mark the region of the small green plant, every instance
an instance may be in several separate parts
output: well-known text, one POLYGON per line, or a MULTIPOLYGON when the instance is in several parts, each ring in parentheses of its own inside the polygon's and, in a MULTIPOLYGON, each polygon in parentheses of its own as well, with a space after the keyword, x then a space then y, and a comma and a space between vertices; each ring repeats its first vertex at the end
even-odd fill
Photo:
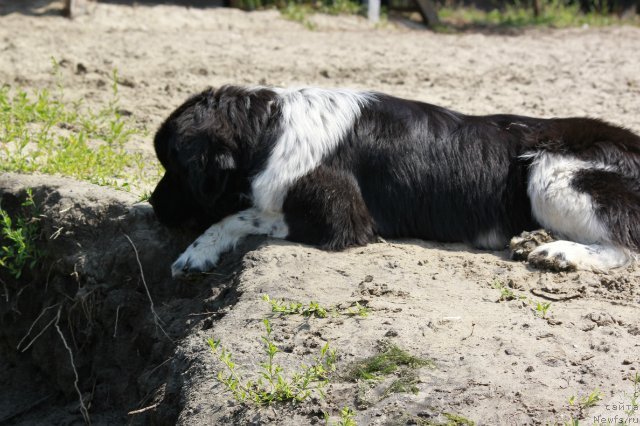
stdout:
POLYGON ((340 315, 366 317, 369 313, 369 309, 358 302, 352 303, 347 309, 334 307, 330 308, 325 307, 314 301, 311 301, 306 305, 300 302, 292 301, 286 302, 283 300, 278 301, 265 294, 261 298, 270 304, 273 313, 278 313, 282 315, 300 315, 307 317, 326 318, 330 312, 334 315, 340 315))
POLYGON ((588 408, 595 406, 602 398, 602 392, 597 389, 593 391, 588 395, 584 397, 580 400, 580 403, 583 407, 588 408))
POLYGON ((432 360, 415 357, 395 345, 389 345, 380 353, 355 364, 352 369, 349 377, 353 380, 361 379, 368 380, 377 380, 385 376, 395 372, 402 367, 407 367, 411 369, 415 369, 427 366, 431 368, 436 368, 432 360))
POLYGON ((551 302, 549 302, 543 303, 538 301, 535 308, 536 313, 542 318, 546 318, 547 313, 551 305, 551 302))
POLYGON ((624 412, 630 417, 636 415, 638 415, 639 403, 638 399, 640 398, 640 373, 636 372, 634 377, 632 379, 634 387, 633 392, 630 396, 630 400, 629 409, 624 412))
POLYGON ((306 306, 298 302, 291 302, 287 303, 270 298, 270 295, 263 295, 263 300, 271 304, 272 312, 287 315, 293 315, 297 314, 305 317, 309 317, 313 316, 319 318, 327 318, 327 309, 323 307, 317 302, 312 301, 306 306))
POLYGON ((7 269, 10 274, 18 280, 21 276, 25 267, 34 268, 41 255, 36 244, 40 232, 39 219, 39 212, 33 198, 32 190, 27 188, 27 196, 25 201, 21 205, 24 210, 13 219, 9 215, 4 209, 0 208, 0 226, 2 246, 0 256, 0 267, 7 269))
POLYGON ((148 202, 151 197, 152 193, 151 191, 145 191, 138 197, 138 201, 139 203, 144 202, 148 202))
POLYGON ((568 402, 570 406, 577 406, 578 410, 578 419, 574 418, 571 418, 568 424, 573 426, 577 426, 579 423, 579 418, 582 418, 586 409, 593 407, 602 399, 602 393, 596 388, 589 394, 581 398, 574 395, 569 398, 568 402))
POLYGON ((285 374, 283 367, 275 362, 275 357, 280 351, 273 341, 272 334, 273 330, 269 321, 266 318, 263 322, 267 333, 262 337, 263 349, 266 356, 266 361, 260 364, 260 376, 257 381, 245 381, 238 370, 230 352, 220 344, 220 340, 209 339, 208 343, 216 357, 226 368, 227 373, 220 371, 217 376, 217 380, 224 385, 237 401, 242 402, 249 401, 259 406, 263 406, 281 402, 302 402, 316 392, 323 396, 322 388, 328 383, 328 376, 330 372, 334 371, 336 355, 335 350, 330 349, 328 343, 323 346, 319 354, 310 365, 302 365, 301 370, 288 375, 285 374))
POLYGON ((345 315, 349 316, 353 316, 366 317, 369 315, 369 310, 370 309, 365 306, 361 305, 356 301, 353 305, 346 309, 345 315))
POLYGON ((498 300, 498 302, 515 300, 517 298, 515 294, 511 289, 506 286, 499 280, 495 280, 492 284, 492 288, 496 289, 500 291, 500 297, 498 300))
POLYGON ((340 417, 338 422, 329 422, 330 415, 326 412, 324 412, 325 424, 328 426, 357 426, 357 422, 355 420, 355 412, 350 407, 346 406, 341 409, 340 413, 340 417))

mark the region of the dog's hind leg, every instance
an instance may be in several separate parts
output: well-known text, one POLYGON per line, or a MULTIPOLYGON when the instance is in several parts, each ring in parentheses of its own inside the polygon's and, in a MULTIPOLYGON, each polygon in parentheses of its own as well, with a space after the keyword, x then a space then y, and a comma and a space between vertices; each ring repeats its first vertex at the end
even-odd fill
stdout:
POLYGON ((362 246, 374 240, 374 225, 355 178, 348 173, 321 166, 297 181, 288 191, 283 207, 283 211, 289 232, 287 239, 293 241, 308 244, 319 245, 328 250, 340 250, 350 246, 362 246))
POLYGON ((633 258, 632 252, 638 249, 640 238, 640 191, 636 182, 616 172, 613 167, 577 159, 572 156, 556 153, 543 152, 536 155, 529 174, 528 194, 531 201, 533 217, 544 227, 563 240, 542 244, 528 255, 528 260, 533 266, 556 270, 569 270, 582 269, 603 271, 627 265, 633 258))

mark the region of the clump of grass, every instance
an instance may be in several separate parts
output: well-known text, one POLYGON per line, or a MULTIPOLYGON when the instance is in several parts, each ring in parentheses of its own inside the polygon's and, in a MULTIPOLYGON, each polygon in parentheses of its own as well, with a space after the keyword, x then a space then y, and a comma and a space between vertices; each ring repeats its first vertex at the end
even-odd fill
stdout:
POLYGON ((393 373, 403 367, 411 369, 417 369, 423 367, 435 368, 433 361, 429 359, 419 358, 411 355, 407 352, 395 345, 388 345, 383 351, 376 355, 359 362, 354 365, 349 376, 352 380, 362 379, 365 380, 376 380, 393 373))
POLYGON ((355 302, 345 309, 339 309, 336 307, 328 308, 321 305, 317 302, 311 301, 306 305, 300 302, 292 301, 286 302, 283 300, 278 301, 265 294, 261 298, 270 304, 272 312, 284 315, 301 315, 305 317, 326 318, 331 311, 334 315, 356 316, 365 317, 369 315, 369 309, 365 306, 361 305, 358 301, 355 302))
POLYGON ((306 306, 299 302, 290 302, 286 303, 284 301, 278 301, 265 294, 263 296, 263 300, 271 304, 272 312, 287 315, 293 315, 297 314, 305 317, 309 317, 313 316, 319 318, 327 318, 327 309, 321 306, 318 302, 312 301, 306 306))
POLYGON ((384 392, 381 398, 381 400, 387 397, 393 393, 408 393, 417 394, 419 390, 417 384, 420 382, 418 377, 414 370, 409 369, 405 369, 389 386, 384 392))
POLYGON ((464 417, 458 414, 444 412, 442 415, 447 419, 446 426, 475 426, 475 422, 464 417))
POLYGON ((355 381, 359 381, 359 392, 364 392, 359 398, 363 404, 369 404, 365 396, 366 392, 362 386, 376 386, 375 382, 381 381, 391 374, 395 375, 390 384, 386 386, 379 400, 383 400, 393 393, 412 393, 417 394, 419 390, 417 385, 420 381, 418 376, 415 370, 426 366, 432 368, 436 368, 432 360, 415 357, 395 345, 385 345, 380 352, 374 356, 358 362, 352 365, 345 377, 348 380, 355 381))
POLYGON ((301 402, 308 398, 314 393, 318 393, 323 397, 322 389, 328 382, 328 376, 335 368, 336 351, 329 348, 328 342, 322 347, 320 353, 311 364, 302 366, 300 370, 286 375, 283 367, 275 362, 275 357, 280 351, 273 341, 272 334, 273 330, 269 321, 266 318, 263 322, 267 333, 262 337, 264 353, 267 361, 260 363, 260 376, 257 381, 245 380, 237 369, 231 353, 221 345, 220 340, 209 339, 208 343, 218 360, 225 366, 227 373, 220 371, 217 376, 217 380, 224 385, 237 401, 242 402, 248 401, 258 406, 262 406, 286 402, 301 402))
POLYGON ((41 253, 36 244, 40 234, 39 217, 39 210, 34 201, 31 189, 27 189, 27 197, 21 204, 23 211, 16 215, 14 219, 9 216, 8 212, 0 207, 0 240, 2 244, 0 255, 0 267, 7 269, 10 275, 17 279, 21 277, 25 267, 33 269, 41 257, 41 253))
MULTIPOLYGON (((112 88, 113 100, 97 111, 83 107, 81 100, 69 103, 64 100, 64 89, 59 82, 56 95, 45 89, 29 92, 20 88, 0 87, 0 171, 10 172, 57 174, 127 190, 133 189, 130 180, 145 180, 143 155, 128 152, 124 146, 132 137, 141 133, 130 120, 123 116, 118 105, 118 75, 114 70, 112 88)), ((58 69, 54 61, 54 73, 58 69)))

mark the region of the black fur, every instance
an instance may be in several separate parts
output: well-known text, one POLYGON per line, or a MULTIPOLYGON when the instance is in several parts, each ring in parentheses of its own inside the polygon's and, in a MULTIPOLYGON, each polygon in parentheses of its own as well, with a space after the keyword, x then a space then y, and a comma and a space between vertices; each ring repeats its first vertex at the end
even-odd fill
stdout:
POLYGON ((524 126, 513 123, 527 122, 531 119, 513 116, 469 117, 432 105, 384 96, 381 101, 367 108, 349 136, 325 162, 328 167, 354 175, 375 224, 375 232, 384 237, 414 237, 442 241, 473 241, 480 234, 497 228, 506 238, 522 230, 535 227, 526 193, 526 175, 528 163, 517 158, 525 152, 522 137, 524 126))
POLYGON ((154 141, 156 153, 166 172, 150 199, 158 218, 170 227, 185 224, 201 229, 217 222, 227 216, 250 206, 249 177, 257 172, 264 163, 278 133, 278 125, 269 123, 277 111, 271 107, 275 94, 268 90, 258 90, 249 94, 241 88, 229 87, 224 90, 209 89, 190 98, 170 115, 157 132, 154 141), (238 96, 242 96, 243 102, 237 102, 238 96))
POLYGON ((350 173, 321 166, 309 174, 298 180, 289 191, 284 203, 283 210, 289 230, 288 240, 321 246, 331 250, 337 250, 356 245, 365 245, 374 239, 373 220, 358 188, 358 183, 350 173))

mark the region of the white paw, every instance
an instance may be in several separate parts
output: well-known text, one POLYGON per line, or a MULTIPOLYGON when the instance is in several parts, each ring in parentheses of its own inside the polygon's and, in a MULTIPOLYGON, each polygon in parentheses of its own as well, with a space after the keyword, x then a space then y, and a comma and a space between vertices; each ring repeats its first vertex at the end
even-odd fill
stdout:
POLYGON ((611 245, 595 244, 587 245, 569 241, 556 241, 544 244, 538 247, 529 254, 527 259, 532 266, 553 271, 572 271, 577 269, 584 270, 600 271, 602 272, 628 265, 631 260, 628 250, 611 245))
POLYGON ((218 261, 218 256, 213 248, 209 245, 202 244, 197 241, 188 247, 186 251, 173 263, 171 269, 173 278, 181 278, 190 275, 208 272, 214 269, 218 261))
POLYGON ((575 271, 580 263, 582 263, 580 257, 587 255, 586 250, 580 245, 573 242, 565 241, 557 241, 541 245, 529 253, 527 259, 530 264, 536 268, 549 270, 557 272, 562 271, 575 271))

